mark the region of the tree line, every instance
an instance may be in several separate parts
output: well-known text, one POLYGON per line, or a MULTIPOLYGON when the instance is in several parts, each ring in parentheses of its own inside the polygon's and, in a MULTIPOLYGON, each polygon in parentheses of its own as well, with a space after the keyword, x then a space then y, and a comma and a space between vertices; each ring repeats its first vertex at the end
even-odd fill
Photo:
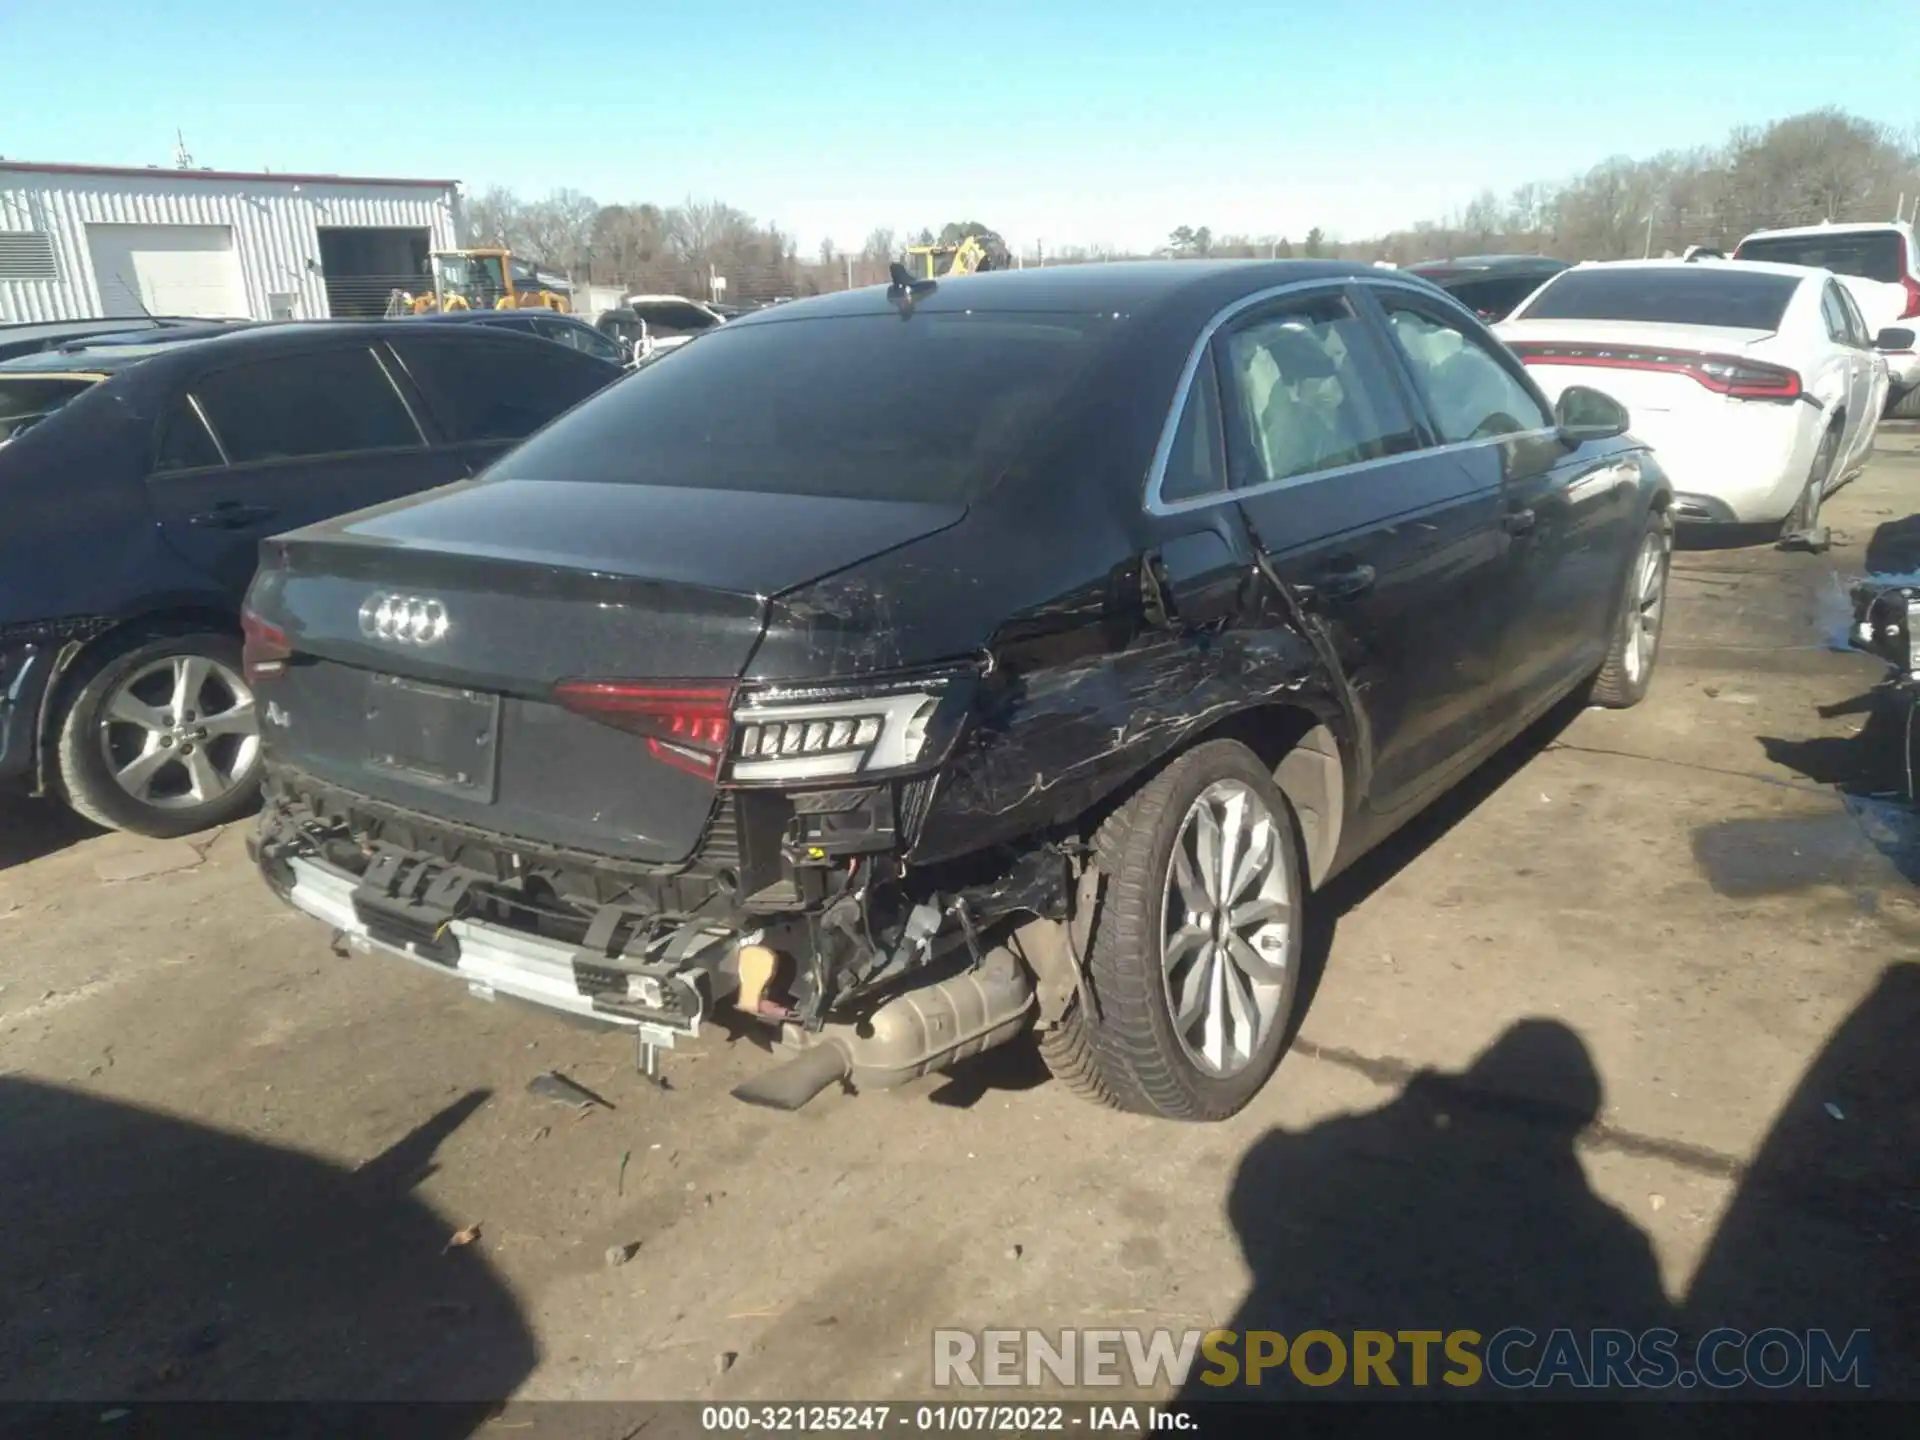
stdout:
POLYGON ((1316 228, 1298 243, 1279 235, 1214 237, 1206 226, 1174 229, 1161 253, 1179 256, 1328 257, 1404 264, 1476 253, 1538 253, 1571 260, 1606 260, 1682 253, 1693 244, 1729 249, 1752 230, 1832 221, 1889 220, 1920 207, 1920 128, 1901 130, 1829 108, 1733 131, 1721 145, 1663 152, 1650 158, 1613 157, 1566 181, 1525 183, 1503 198, 1488 188, 1454 214, 1374 237, 1338 242, 1316 228))
MULTIPOLYGON (((1692 244, 1732 245, 1754 228, 1891 217, 1920 207, 1920 128, 1904 131, 1830 108, 1735 131, 1718 146, 1664 152, 1649 158, 1613 157, 1570 179, 1522 184, 1504 198, 1487 189, 1455 213, 1375 237, 1342 241, 1316 226, 1297 239, 1280 233, 1216 235, 1207 225, 1176 227, 1154 254, 1173 257, 1330 258, 1407 263, 1474 253, 1519 252, 1598 260, 1679 253, 1692 244)), ((711 276, 725 276, 728 300, 762 301, 881 282, 909 244, 954 244, 991 227, 971 219, 905 232, 875 227, 857 248, 843 249, 829 238, 803 257, 793 234, 723 202, 690 198, 676 205, 635 202, 604 204, 567 188, 535 201, 495 186, 467 201, 467 220, 474 244, 500 244, 581 281, 658 292, 708 296, 711 276)), ((1101 245, 1071 245, 1022 255, 1028 265, 1144 258, 1139 252, 1101 245)))

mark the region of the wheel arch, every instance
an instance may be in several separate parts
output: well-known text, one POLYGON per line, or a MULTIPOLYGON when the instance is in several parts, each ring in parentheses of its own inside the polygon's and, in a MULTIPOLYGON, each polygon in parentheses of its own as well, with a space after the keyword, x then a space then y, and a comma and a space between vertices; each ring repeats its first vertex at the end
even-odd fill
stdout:
POLYGON ((76 690, 76 679, 93 659, 112 650, 162 635, 210 632, 237 636, 241 631, 234 611, 208 600, 185 598, 116 621, 80 639, 70 640, 59 649, 41 697, 34 738, 33 793, 45 794, 52 778, 49 761, 61 722, 76 690))

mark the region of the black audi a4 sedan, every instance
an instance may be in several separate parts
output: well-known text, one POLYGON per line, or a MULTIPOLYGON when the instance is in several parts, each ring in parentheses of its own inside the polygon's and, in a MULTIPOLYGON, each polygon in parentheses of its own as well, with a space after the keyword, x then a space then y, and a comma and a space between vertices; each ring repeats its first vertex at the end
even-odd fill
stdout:
POLYGON ((360 948, 394 951, 496 995, 633 1027, 649 1072, 723 1006, 776 1030, 786 1058, 735 1094, 790 1109, 837 1081, 882 1087, 1035 1030, 1054 1071, 1092 1100, 1168 1117, 1217 1120, 1245 1105, 1275 1067, 1296 1001, 1304 924, 1324 884, 1565 696, 1626 707, 1647 693, 1659 641, 1670 546, 1669 484, 1608 396, 1570 389, 1554 409, 1475 316, 1422 280, 1334 263, 1175 262, 1003 272, 847 292, 747 315, 587 402, 469 481, 271 539, 247 603, 245 669, 262 705, 268 798, 253 853, 272 887, 360 948))

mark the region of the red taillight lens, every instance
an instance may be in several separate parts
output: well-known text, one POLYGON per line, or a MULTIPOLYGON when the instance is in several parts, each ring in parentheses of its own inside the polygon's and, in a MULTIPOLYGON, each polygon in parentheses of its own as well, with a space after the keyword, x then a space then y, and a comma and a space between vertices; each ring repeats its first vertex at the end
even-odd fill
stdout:
POLYGON ((1898 318, 1902 320, 1920 318, 1920 282, 1911 275, 1903 275, 1900 280, 1905 296, 1904 307, 1898 318))
POLYGON ((706 779, 717 779, 731 737, 733 685, 682 681, 571 680, 555 686, 555 701, 569 710, 646 738, 650 752, 664 763, 706 779))
POLYGON ((243 673, 250 684, 282 674, 292 653, 291 641, 283 630, 266 622, 249 610, 243 610, 241 617, 243 636, 243 673))
POLYGON ((1590 368, 1633 370, 1687 375, 1708 389, 1737 399, 1795 400, 1802 395, 1802 378, 1793 370, 1733 356, 1615 346, 1520 342, 1509 347, 1529 366, 1562 365, 1590 368))

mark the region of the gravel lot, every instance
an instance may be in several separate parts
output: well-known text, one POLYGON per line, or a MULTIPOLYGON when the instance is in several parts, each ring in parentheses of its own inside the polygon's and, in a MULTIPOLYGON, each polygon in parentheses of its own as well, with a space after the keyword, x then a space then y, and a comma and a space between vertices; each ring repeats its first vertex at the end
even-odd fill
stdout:
POLYGON ((1918 877, 1903 809, 1858 798, 1904 784, 1883 717, 1863 707, 1878 664, 1825 646, 1846 618, 1840 582, 1868 567, 1920 563, 1920 439, 1888 433, 1868 474, 1828 503, 1836 546, 1818 558, 1759 548, 1692 549, 1677 560, 1666 649, 1650 700, 1634 712, 1561 715, 1341 884, 1302 1036, 1263 1095, 1230 1124, 1188 1128, 1099 1112, 1051 1086, 1024 1045, 899 1092, 823 1098, 792 1117, 740 1107, 725 1092, 764 1061, 752 1037, 715 1034, 669 1062, 670 1094, 644 1087, 624 1038, 486 1002, 397 960, 331 954, 324 931, 274 904, 246 864, 241 826, 182 843, 97 834, 53 809, 14 802, 0 812, 0 1316, 0 1397, 926 1397, 934 1327, 1113 1325, 1436 1328, 1511 1322, 1873 1326, 1880 1385, 1916 1388, 1920 1286, 1918 877), (579 1115, 525 1091, 530 1078, 557 1067, 611 1103, 579 1115))

